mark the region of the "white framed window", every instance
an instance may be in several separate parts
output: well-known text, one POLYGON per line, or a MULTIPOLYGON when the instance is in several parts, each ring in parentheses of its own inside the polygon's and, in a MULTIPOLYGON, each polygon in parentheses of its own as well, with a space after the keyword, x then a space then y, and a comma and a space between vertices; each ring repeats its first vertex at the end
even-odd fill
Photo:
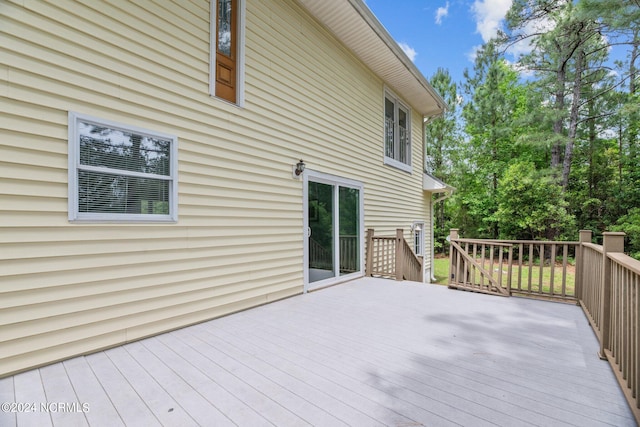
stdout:
POLYGON ((210 95, 241 107, 244 105, 244 65, 245 59, 244 55, 245 35, 245 0, 211 0, 210 7, 210 78, 209 87, 210 95))
POLYGON ((177 203, 177 148, 178 140, 175 136, 109 121, 69 111, 69 181, 68 185, 69 199, 68 217, 70 221, 107 222, 174 222, 178 220, 177 203))
POLYGON ((414 222, 412 226, 414 250, 414 253, 418 256, 424 256, 425 246, 425 222, 414 222))
POLYGON ((384 103, 384 163, 411 173, 411 109, 404 104, 390 91, 385 90, 384 103))

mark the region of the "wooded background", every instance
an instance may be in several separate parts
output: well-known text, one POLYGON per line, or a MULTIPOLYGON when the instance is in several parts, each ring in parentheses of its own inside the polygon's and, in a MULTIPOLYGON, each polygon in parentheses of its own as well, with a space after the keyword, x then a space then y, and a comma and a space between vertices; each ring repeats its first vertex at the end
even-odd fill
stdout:
POLYGON ((463 237, 514 239, 559 239, 576 240, 580 229, 592 229, 597 240, 603 231, 623 231, 627 233, 626 249, 640 260, 640 99, 637 88, 640 83, 637 70, 640 53, 640 0, 515 0, 506 18, 506 29, 478 50, 473 69, 464 71, 464 82, 453 82, 447 69, 439 69, 429 80, 450 106, 443 116, 431 120, 426 127, 427 171, 456 188, 455 195, 435 206, 436 248, 442 248, 450 228, 459 228, 463 237), (612 60, 609 52, 614 46, 625 51, 624 59, 612 60), (517 48, 528 51, 513 62, 507 60, 517 48))

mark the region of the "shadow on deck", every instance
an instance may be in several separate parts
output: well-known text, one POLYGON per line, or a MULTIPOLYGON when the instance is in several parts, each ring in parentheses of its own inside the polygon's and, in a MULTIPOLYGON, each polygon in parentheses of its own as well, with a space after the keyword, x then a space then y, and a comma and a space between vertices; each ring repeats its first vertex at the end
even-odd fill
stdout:
POLYGON ((11 402, 0 413, 0 426, 126 425, 131 426, 219 425, 418 426, 514 426, 537 425, 632 426, 637 425, 608 363, 597 358, 599 343, 579 306, 516 298, 500 298, 457 291, 438 286, 371 278, 362 279, 292 298, 144 340, 37 369, 0 380, 0 402, 11 402))

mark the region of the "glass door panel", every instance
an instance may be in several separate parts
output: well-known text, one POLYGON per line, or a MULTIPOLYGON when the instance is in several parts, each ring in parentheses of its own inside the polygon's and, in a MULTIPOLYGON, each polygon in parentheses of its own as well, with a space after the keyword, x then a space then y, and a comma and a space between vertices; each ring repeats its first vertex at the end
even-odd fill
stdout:
POLYGON ((338 205, 339 215, 339 275, 345 275, 360 271, 360 238, 359 234, 360 226, 359 222, 360 218, 359 207, 360 209, 360 192, 357 188, 339 187, 339 201, 338 205))
POLYGON ((309 242, 309 282, 314 282, 334 277, 334 213, 334 186, 332 185, 315 182, 310 181, 308 191, 309 202, 308 206, 309 242))

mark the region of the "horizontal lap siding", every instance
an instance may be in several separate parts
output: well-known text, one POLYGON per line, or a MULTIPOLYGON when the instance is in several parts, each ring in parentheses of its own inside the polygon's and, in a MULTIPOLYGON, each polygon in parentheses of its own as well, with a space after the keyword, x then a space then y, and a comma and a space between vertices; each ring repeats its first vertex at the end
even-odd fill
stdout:
MULTIPOLYGON (((383 82, 373 75, 347 51, 338 47, 337 42, 318 26, 305 24, 310 19, 298 9, 295 17, 286 12, 288 2, 277 2, 277 6, 267 2, 260 2, 263 8, 257 12, 255 30, 260 36, 255 61, 268 70, 273 79, 258 87, 255 96, 265 99, 273 99, 282 110, 292 112, 293 120, 302 121, 296 125, 307 128, 297 134, 300 155, 311 169, 361 181, 365 184, 365 227, 375 228, 377 233, 395 235, 395 229, 402 226, 406 231, 405 236, 409 238, 409 228, 414 220, 429 220, 430 196, 422 191, 423 148, 422 143, 422 118, 416 111, 412 111, 412 153, 413 173, 409 174, 383 164, 383 82), (268 40, 272 34, 281 34, 281 44, 289 49, 273 52, 268 40), (305 76, 304 84, 300 86, 299 76, 305 76), (307 110, 300 114, 301 106, 307 110)), ((278 124, 289 126, 289 115, 284 115, 286 121, 278 124)))
POLYGON ((311 169, 362 181, 365 185, 365 226, 389 232, 398 227, 408 228, 413 220, 426 219, 428 203, 421 190, 421 118, 413 112, 413 176, 382 165, 382 83, 292 1, 247 0, 245 109, 233 107, 208 96, 209 48, 209 5, 207 1, 175 2, 106 2, 61 0, 54 2, 2 2, 0 13, 0 375, 117 344, 302 292, 302 181, 291 179, 291 166, 301 157, 311 169), (70 224, 67 219, 67 111, 72 111, 179 136, 179 220, 177 224, 70 224))

